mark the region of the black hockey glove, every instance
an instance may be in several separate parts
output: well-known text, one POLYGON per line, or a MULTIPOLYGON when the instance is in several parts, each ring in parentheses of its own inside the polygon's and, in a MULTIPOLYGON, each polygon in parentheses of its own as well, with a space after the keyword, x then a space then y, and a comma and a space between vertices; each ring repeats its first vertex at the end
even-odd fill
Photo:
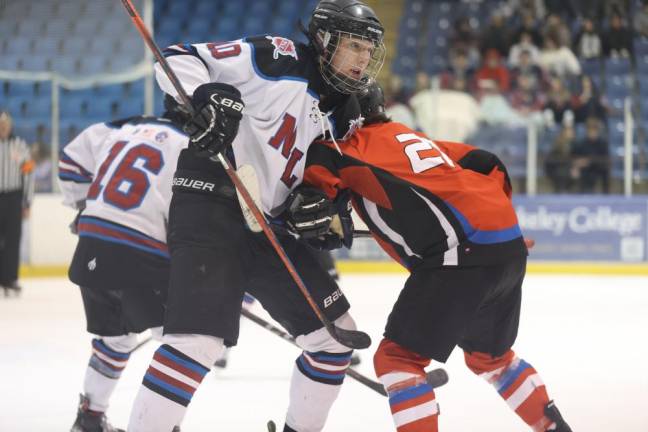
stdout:
POLYGON ((312 239, 307 240, 308 244, 317 249, 324 250, 331 250, 340 248, 343 246, 350 249, 353 242, 353 236, 354 226, 351 214, 352 207, 350 198, 348 192, 341 192, 333 203, 334 213, 329 231, 323 235, 312 239))
POLYGON ((244 106, 240 92, 233 86, 222 83, 208 83, 200 86, 193 92, 192 104, 196 113, 184 124, 183 129, 190 138, 190 147, 195 149, 197 155, 208 157, 220 153, 230 146, 237 134, 244 106))
POLYGON ((315 239, 328 233, 334 212, 335 212, 333 203, 324 192, 316 188, 304 185, 300 185, 291 192, 286 201, 286 209, 284 218, 290 232, 305 240, 315 239))

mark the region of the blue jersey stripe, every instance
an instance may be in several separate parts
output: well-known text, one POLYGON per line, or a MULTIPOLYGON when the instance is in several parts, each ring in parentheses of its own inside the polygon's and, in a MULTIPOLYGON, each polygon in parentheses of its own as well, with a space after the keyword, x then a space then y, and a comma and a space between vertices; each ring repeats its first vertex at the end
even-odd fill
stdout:
POLYGON ((518 224, 501 230, 478 230, 471 226, 471 225, 464 215, 451 205, 446 202, 444 202, 451 210, 462 226, 462 228, 466 234, 468 240, 476 244, 493 244, 507 242, 522 236, 521 230, 518 224))
POLYGON ((523 360, 520 360, 516 368, 512 370, 507 370, 502 377, 498 380, 497 386, 498 388, 497 390, 500 394, 505 392, 525 370, 531 367, 530 365, 523 360))
POLYGON ((129 241, 123 239, 119 239, 95 233, 84 231, 79 231, 79 237, 90 237, 95 238, 109 242, 113 243, 120 244, 138 249, 147 252, 160 256, 164 258, 170 258, 169 253, 161 251, 160 250, 142 245, 142 244, 129 241))
POLYGON ((334 373, 329 374, 315 371, 302 356, 298 360, 301 366, 306 370, 309 375, 316 377, 332 380, 336 380, 341 381, 344 379, 345 375, 344 371, 339 371, 341 372, 336 374, 334 373))

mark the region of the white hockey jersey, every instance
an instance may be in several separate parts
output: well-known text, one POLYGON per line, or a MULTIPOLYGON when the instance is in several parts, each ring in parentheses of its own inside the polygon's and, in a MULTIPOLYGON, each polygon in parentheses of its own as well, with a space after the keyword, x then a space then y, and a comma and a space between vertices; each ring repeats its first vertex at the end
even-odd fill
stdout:
POLYGON ((172 181, 180 151, 187 146, 188 138, 165 119, 138 117, 125 122, 99 123, 87 128, 61 151, 59 163, 59 183, 64 196, 64 204, 77 208, 80 201, 85 201, 86 206, 79 219, 78 232, 80 237, 87 236, 125 245, 168 258, 168 250, 166 245, 168 212, 171 198, 172 181))
MULTIPOLYGON (((307 149, 313 140, 328 131, 338 139, 347 131, 347 125, 336 125, 335 119, 340 112, 340 118, 359 117, 359 109, 356 100, 340 94, 332 94, 322 80, 312 51, 306 46, 281 37, 259 36, 223 43, 179 44, 165 49, 164 54, 186 92, 191 95, 198 86, 211 82, 220 82, 232 85, 240 91, 245 106, 238 134, 232 145, 235 167, 250 165, 255 170, 259 182, 262 211, 272 216, 276 216, 289 193, 302 180, 307 149), (326 95, 328 110, 335 106, 336 110, 322 114, 320 110, 327 111, 320 103, 321 95, 326 95), (348 114, 349 110, 357 114, 348 114)), ((180 101, 176 91, 160 66, 156 63, 156 76, 161 89, 180 101)))

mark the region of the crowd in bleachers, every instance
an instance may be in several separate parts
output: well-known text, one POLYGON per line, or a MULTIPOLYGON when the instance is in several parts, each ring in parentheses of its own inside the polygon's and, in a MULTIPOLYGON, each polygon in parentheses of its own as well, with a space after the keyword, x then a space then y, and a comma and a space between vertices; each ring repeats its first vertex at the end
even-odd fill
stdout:
MULTIPOLYGON (((539 169, 550 177, 556 191, 580 191, 609 190, 610 178, 621 177, 625 123, 623 118, 625 97, 633 98, 633 112, 639 126, 634 137, 636 161, 644 162, 645 127, 648 119, 648 33, 648 3, 639 0, 405 0, 390 83, 386 85, 392 115, 434 137, 468 141, 497 152, 507 164, 514 178, 526 177, 527 141, 526 125, 530 122, 538 126, 541 161, 539 169), (593 151, 585 143, 589 130, 597 129, 602 144, 593 151), (584 174, 593 164, 592 175, 584 174)), ((93 76, 99 73, 122 71, 142 60, 144 46, 118 3, 111 0, 25 0, 0 4, 0 70, 21 71, 52 71, 69 78, 93 76)), ((237 0, 154 0, 155 38, 161 47, 181 41, 227 40, 245 35, 269 32, 300 39, 295 21, 306 19, 317 0, 298 2, 291 0, 237 0)), ((144 84, 140 81, 60 92, 60 143, 64 144, 90 123, 137 114, 143 111, 144 84)), ((48 144, 51 131, 52 82, 23 80, 0 80, 0 103, 15 116, 16 132, 31 142, 48 144)), ((162 97, 156 96, 156 111, 160 112, 162 97)))
MULTIPOLYGON (((402 120, 411 121, 430 136, 442 139, 466 140, 498 152, 509 165, 514 177, 524 177, 526 172, 526 126, 532 122, 540 132, 540 151, 545 160, 541 166, 556 192, 578 191, 583 192, 610 192, 610 174, 620 176, 624 126, 624 103, 627 97, 633 100, 632 113, 644 123, 648 122, 648 106, 642 108, 640 94, 648 94, 648 83, 641 84, 641 79, 648 76, 648 2, 636 0, 492 0, 436 1, 408 0, 401 22, 398 53, 392 69, 396 76, 388 86, 388 94, 395 113, 402 120), (455 113, 464 113, 458 122, 455 113)), ((640 163, 644 138, 638 133, 635 141, 640 163)))

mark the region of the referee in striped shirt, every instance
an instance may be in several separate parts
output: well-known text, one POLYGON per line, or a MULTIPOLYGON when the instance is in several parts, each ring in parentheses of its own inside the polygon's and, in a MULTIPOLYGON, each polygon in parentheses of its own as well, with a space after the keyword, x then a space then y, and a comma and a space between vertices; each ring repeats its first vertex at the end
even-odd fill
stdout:
POLYGON ((4 290, 6 296, 20 293, 21 288, 18 284, 19 255, 22 219, 28 217, 31 200, 33 196, 33 181, 32 177, 33 163, 28 146, 24 140, 12 135, 12 120, 10 114, 5 111, 0 111, 0 285, 4 290))

